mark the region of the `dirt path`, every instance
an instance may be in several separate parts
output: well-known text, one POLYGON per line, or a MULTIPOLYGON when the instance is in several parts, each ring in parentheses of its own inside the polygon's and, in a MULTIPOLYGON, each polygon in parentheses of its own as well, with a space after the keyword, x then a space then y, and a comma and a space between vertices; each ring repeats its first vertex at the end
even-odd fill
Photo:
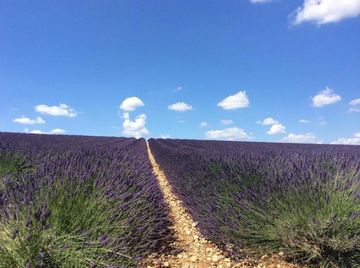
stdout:
POLYGON ((217 268, 236 267, 291 267, 284 264, 276 264, 272 263, 271 265, 259 264, 256 265, 248 261, 244 261, 240 263, 235 263, 228 258, 225 257, 221 251, 212 243, 204 238, 197 229, 197 224, 185 210, 181 201, 175 196, 171 187, 164 173, 160 168, 152 154, 148 142, 147 147, 149 158, 153 168, 153 170, 158 179, 159 185, 170 210, 170 217, 172 221, 172 226, 177 240, 173 246, 181 250, 179 254, 173 255, 151 256, 144 262, 143 266, 148 268, 153 267, 159 267, 204 268, 219 267, 217 268))

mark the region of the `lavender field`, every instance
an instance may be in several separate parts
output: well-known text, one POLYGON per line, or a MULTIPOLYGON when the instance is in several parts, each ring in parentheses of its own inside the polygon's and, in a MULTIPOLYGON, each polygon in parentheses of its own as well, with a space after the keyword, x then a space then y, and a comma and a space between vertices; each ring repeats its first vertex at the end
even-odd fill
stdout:
POLYGON ((169 243, 172 239, 166 207, 151 169, 144 139, 109 138, 78 136, 64 136, 17 134, 0 133, 0 267, 134 267, 144 256, 167 249, 169 243))
MULTIPOLYGON (((160 167, 164 172, 176 196, 181 200, 203 236, 215 244, 233 260, 256 258, 281 252, 288 263, 311 267, 360 267, 360 146, 290 144, 149 139, 149 146, 160 167)), ((168 207, 150 163, 144 139, 56 135, 41 135, 0 133, 0 267, 137 267, 149 256, 155 254, 167 254, 173 251, 174 235, 168 207)))
POLYGON ((250 255, 259 256, 281 252, 291 261, 316 267, 360 267, 360 146, 288 144, 183 140, 172 140, 150 139, 150 145, 155 157, 165 172, 176 193, 182 200, 195 221, 199 223, 199 229, 205 236, 229 253, 234 258, 243 258, 250 255))

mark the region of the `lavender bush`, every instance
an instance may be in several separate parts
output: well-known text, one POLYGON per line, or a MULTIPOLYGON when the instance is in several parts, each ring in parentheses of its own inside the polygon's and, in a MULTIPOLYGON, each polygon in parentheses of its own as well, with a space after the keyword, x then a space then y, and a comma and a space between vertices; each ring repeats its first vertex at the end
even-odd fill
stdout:
POLYGON ((283 251, 289 259, 315 266, 334 267, 357 267, 360 261, 360 146, 308 145, 205 141, 179 140, 157 140, 151 139, 150 145, 156 159, 164 170, 174 189, 193 217, 199 224, 200 232, 226 250, 235 258, 250 254, 256 255, 271 254, 275 252, 283 251))
POLYGON ((155 252, 162 252, 169 249, 169 244, 173 239, 166 205, 151 169, 151 165, 147 157, 145 140, 98 137, 37 135, 0 133, 0 217, 0 267, 135 267, 143 257, 155 252))

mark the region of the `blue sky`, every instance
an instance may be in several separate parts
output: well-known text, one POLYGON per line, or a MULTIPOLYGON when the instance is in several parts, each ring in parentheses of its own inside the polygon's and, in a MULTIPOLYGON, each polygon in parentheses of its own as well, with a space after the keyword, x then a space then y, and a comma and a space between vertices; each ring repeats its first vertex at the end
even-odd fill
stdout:
POLYGON ((207 0, 139 1, 135 0, 103 1, 42 1, 0 0, 0 131, 56 133, 115 136, 132 136, 236 140, 341 143, 360 144, 360 0, 293 0, 254 1, 246 0, 207 0))

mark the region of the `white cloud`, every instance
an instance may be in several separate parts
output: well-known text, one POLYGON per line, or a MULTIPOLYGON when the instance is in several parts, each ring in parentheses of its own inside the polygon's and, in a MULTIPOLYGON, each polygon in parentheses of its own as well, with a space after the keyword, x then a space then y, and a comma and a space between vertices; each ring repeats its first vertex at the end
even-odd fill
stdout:
POLYGON ((40 117, 36 117, 36 119, 31 119, 27 117, 23 116, 22 117, 14 119, 13 122, 21 124, 27 124, 31 125, 38 124, 45 124, 46 122, 45 120, 40 117))
POLYGON ((124 111, 129 112, 129 111, 133 111, 138 107, 144 106, 144 104, 141 99, 140 99, 137 97, 131 97, 124 99, 119 108, 124 111))
POLYGON ((356 107, 351 107, 349 111, 352 112, 360 112, 360 106, 354 106, 356 107))
POLYGON ((146 114, 143 114, 139 115, 132 120, 129 112, 133 111, 138 107, 144 106, 145 105, 142 101, 142 100, 137 97, 130 97, 128 98, 124 99, 119 108, 124 111, 123 116, 124 121, 123 122, 122 129, 122 133, 127 136, 135 137, 136 138, 140 138, 149 135, 149 131, 146 127, 146 118, 147 120, 146 114))
POLYGON ((360 105, 360 98, 355 99, 351 100, 349 104, 352 106, 355 106, 360 105))
POLYGON ((168 105, 168 109, 176 111, 182 112, 190 110, 192 110, 192 106, 184 102, 178 102, 170 105, 168 105))
POLYGON ((286 133, 286 127, 283 125, 277 120, 271 117, 267 117, 269 118, 266 118, 262 121, 257 121, 258 124, 261 124, 266 126, 270 126, 270 128, 267 132, 267 134, 272 135, 283 133, 286 133))
POLYGON ((278 124, 279 122, 273 118, 271 117, 267 118, 266 117, 263 121, 259 121, 257 122, 263 125, 271 125, 278 124))
POLYGON ((273 1, 271 0, 250 0, 250 2, 254 4, 261 3, 267 3, 273 1))
POLYGON ((30 131, 29 132, 29 133, 34 134, 46 134, 40 130, 32 130, 30 131))
POLYGON ((52 134, 63 134, 67 132, 63 129, 57 128, 50 131, 52 134))
POLYGON ((60 104, 57 106, 50 106, 43 104, 42 104, 40 105, 35 106, 35 110, 40 113, 49 115, 54 116, 77 117, 77 112, 72 108, 69 106, 65 104, 60 104))
POLYGON ((300 119, 298 122, 302 124, 307 124, 311 123, 309 120, 305 119, 300 119))
POLYGON ((281 125, 283 124, 277 123, 275 124, 273 124, 270 128, 268 132, 267 130, 267 134, 272 135, 283 133, 286 133, 285 129, 286 130, 285 126, 281 125))
POLYGON ((208 127, 208 123, 206 122, 201 122, 200 125, 200 127, 208 127))
POLYGON ((129 112, 125 112, 124 114, 123 112, 123 119, 125 120, 130 118, 130 113, 129 112))
POLYGON ((311 133, 299 134, 290 133, 287 137, 284 137, 281 141, 285 142, 296 143, 321 143, 321 141, 317 140, 316 136, 315 135, 311 133))
POLYGON ((217 104, 217 106, 219 106, 226 110, 236 109, 240 108, 244 108, 248 107, 250 102, 246 93, 246 91, 240 91, 234 95, 233 95, 227 97, 217 104))
POLYGON ((234 123, 233 120, 230 119, 226 120, 228 119, 223 119, 222 121, 221 119, 221 124, 224 125, 232 125, 234 123))
POLYGON ((36 130, 30 130, 26 128, 26 129, 23 130, 27 133, 34 134, 62 134, 66 133, 66 130, 58 128, 54 129, 49 132, 35 129, 36 130))
POLYGON ((351 107, 350 108, 350 112, 360 112, 360 98, 356 99, 354 99, 349 102, 351 103, 349 103, 351 107))
POLYGON ((182 90, 182 86, 177 86, 175 90, 177 92, 182 90))
POLYGON ((168 134, 164 135, 161 135, 160 138, 163 139, 169 139, 170 137, 170 135, 166 135, 168 134))
POLYGON ((340 101, 342 99, 340 95, 337 95, 333 93, 333 90, 327 87, 325 90, 321 91, 315 96, 312 98, 312 102, 314 107, 324 107, 322 106, 333 104, 340 101))
POLYGON ((243 129, 235 127, 231 128, 229 128, 218 130, 211 130, 206 132, 205 134, 207 138, 212 139, 231 140, 248 140, 252 138, 243 130, 243 129))
POLYGON ((123 131, 121 132, 125 135, 137 138, 143 137, 148 135, 149 133, 145 126, 146 122, 146 115, 142 114, 138 116, 133 120, 131 120, 129 113, 124 113, 123 131))
POLYGON ((350 138, 340 138, 332 142, 332 144, 344 144, 351 145, 349 144, 356 145, 360 145, 360 132, 355 134, 354 135, 354 136, 350 138))
POLYGON ((305 22, 313 22, 319 25, 329 23, 335 23, 347 18, 351 18, 356 17, 360 15, 360 0, 304 0, 303 6, 297 9, 295 19, 293 23, 298 24, 305 22))

